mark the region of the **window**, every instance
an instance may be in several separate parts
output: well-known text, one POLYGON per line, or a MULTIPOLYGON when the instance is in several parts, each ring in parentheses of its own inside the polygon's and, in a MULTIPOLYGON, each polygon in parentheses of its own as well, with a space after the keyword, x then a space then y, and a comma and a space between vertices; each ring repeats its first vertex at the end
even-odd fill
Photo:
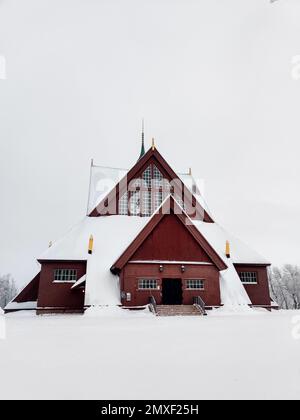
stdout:
POLYGON ((162 186, 163 177, 161 173, 154 164, 153 171, 153 184, 154 188, 161 188, 162 186))
POLYGON ((76 282, 77 280, 77 270, 73 269, 58 269, 54 270, 54 281, 61 282, 76 282))
POLYGON ((142 194, 142 209, 143 207, 142 214, 145 216, 151 216, 152 212, 151 205, 151 191, 143 191, 142 194))
POLYGON ((186 289, 195 290, 204 290, 204 280, 202 279, 188 279, 186 283, 186 289))
POLYGON ((132 192, 130 198, 130 213, 131 215, 136 216, 140 215, 140 191, 135 191, 137 192, 132 192))
POLYGON ((151 186, 151 166, 150 166, 144 171, 143 176, 143 183, 145 187, 150 188, 151 186))
POLYGON ((169 195, 172 189, 170 182, 166 179, 163 179, 163 189, 165 190, 165 194, 166 193, 169 195))
POLYGON ((154 210, 155 210, 159 207, 161 206, 163 199, 163 195, 162 191, 155 191, 154 194, 154 210))
POLYGON ((141 179, 139 178, 136 179, 131 181, 129 185, 134 189, 132 190, 136 189, 140 189, 141 185, 141 179))
POLYGON ((157 280, 155 279, 139 279, 138 284, 138 289, 142 290, 149 289, 157 289, 158 287, 157 280))
POLYGON ((255 272, 240 272, 239 275, 243 284, 257 284, 257 273, 255 272))
POLYGON ((127 215, 128 213, 128 192, 126 192, 119 200, 119 214, 122 215, 127 215))
POLYGON ((131 181, 128 186, 128 191, 121 197, 119 197, 118 210, 118 214, 123 215, 140 216, 149 217, 161 205, 163 201, 170 193, 171 188, 170 183, 166 178, 165 180, 163 174, 155 164, 150 164, 142 173, 137 174, 137 178, 131 181))

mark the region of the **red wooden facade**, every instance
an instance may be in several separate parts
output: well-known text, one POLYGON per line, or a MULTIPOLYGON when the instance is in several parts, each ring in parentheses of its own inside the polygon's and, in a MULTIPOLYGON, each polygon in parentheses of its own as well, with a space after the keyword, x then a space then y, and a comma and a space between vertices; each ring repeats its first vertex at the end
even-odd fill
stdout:
POLYGON ((60 269, 71 269, 76 270, 78 279, 86 274, 86 261, 44 261, 40 260, 41 266, 40 278, 37 305, 37 309, 38 313, 57 312, 83 312, 84 306, 84 289, 80 288, 76 289, 72 289, 73 283, 69 282, 56 282, 54 279, 55 270, 60 269))
POLYGON ((142 244, 134 253, 131 258, 121 272, 121 287, 124 292, 123 296, 122 303, 129 306, 144 305, 149 302, 149 296, 153 295, 159 305, 163 303, 163 281, 173 279, 180 281, 180 285, 182 292, 182 304, 192 304, 194 297, 200 295, 205 302, 209 302, 213 306, 220 306, 219 270, 208 255, 184 225, 182 221, 174 214, 169 215, 165 215, 150 233, 142 244), (148 278, 157 279, 158 290, 150 290, 147 291, 138 289, 138 280, 144 278, 148 278), (204 279, 204 290, 187 290, 187 279, 204 279), (130 301, 128 298, 128 292, 131 296, 130 301), (170 263, 173 261, 177 261, 177 263, 170 263))
POLYGON ((217 306, 221 306, 219 276, 219 270, 213 265, 198 265, 185 263, 181 264, 176 263, 172 264, 163 264, 163 272, 160 272, 160 264, 146 263, 129 263, 125 267, 121 274, 121 288, 125 293, 122 299, 123 306, 143 306, 148 304, 150 296, 154 296, 156 301, 159 305, 164 303, 163 282, 171 280, 180 281, 180 286, 182 294, 182 300, 175 303, 179 304, 192 305, 194 297, 201 296, 208 307, 217 306), (140 290, 138 286, 139 279, 157 279, 158 290, 140 290), (191 290, 187 288, 187 281, 194 279, 204 279, 204 290, 191 290), (184 265, 184 272, 182 272, 182 265, 184 265))
POLYGON ((268 279, 267 266, 263 265, 245 264, 235 264, 235 267, 238 273, 247 272, 252 272, 256 273, 257 279, 257 283, 251 284, 244 284, 244 286, 252 303, 253 306, 270 307, 271 303, 270 293, 268 279))
MULTIPOLYGON (((107 261, 107 270, 120 277, 120 300, 122 305, 128 307, 137 307, 147 305, 152 295, 158 304, 163 304, 172 287, 176 293, 177 304, 192 304, 194 297, 200 296, 209 308, 221 306, 220 271, 227 269, 226 261, 212 247, 196 227, 191 223, 187 223, 187 217, 173 197, 179 194, 185 203, 185 208, 193 208, 189 215, 191 219, 201 219, 207 223, 214 223, 213 219, 200 204, 191 190, 187 190, 180 179, 178 192, 175 185, 169 192, 169 197, 158 211, 152 206, 152 213, 155 212, 145 227, 116 261, 107 261), (140 288, 140 281, 155 281, 155 288, 140 288), (192 281, 198 281, 201 287, 195 288, 191 287, 192 281)), ((85 303, 85 292, 84 283, 78 288, 74 288, 74 282, 55 282, 54 271, 60 269, 71 269, 76 271, 77 280, 86 274, 88 261, 87 256, 85 260, 39 260, 42 270, 16 298, 15 303, 37 300, 37 313, 58 312, 83 312, 85 303)), ((91 213, 88 217, 108 217, 114 214, 120 214, 120 198, 129 188, 129 197, 132 192, 130 184, 133 180, 142 179, 147 168, 151 167, 151 177, 154 166, 167 181, 171 182, 178 177, 157 150, 152 148, 146 153, 128 173, 127 178, 121 181, 91 213)), ((269 308, 271 304, 267 273, 267 264, 235 264, 238 273, 249 272, 256 273, 257 283, 248 284, 244 286, 253 305, 269 308)), ((155 194, 165 193, 164 186, 157 185, 155 194)), ((135 189, 142 194, 147 192, 148 186, 135 189)), ((141 208, 139 216, 145 216, 143 208, 141 208)), ((149 192, 154 189, 151 185, 149 192)))

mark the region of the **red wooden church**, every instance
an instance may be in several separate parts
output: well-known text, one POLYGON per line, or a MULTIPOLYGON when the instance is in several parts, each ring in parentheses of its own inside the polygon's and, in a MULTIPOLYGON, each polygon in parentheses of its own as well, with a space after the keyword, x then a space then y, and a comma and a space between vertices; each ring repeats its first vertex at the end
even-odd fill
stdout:
POLYGON ((154 145, 145 153, 143 137, 141 155, 136 164, 128 171, 91 166, 90 207, 87 216, 62 238, 50 245, 46 252, 38 259, 40 271, 11 303, 7 305, 5 312, 28 309, 36 309, 37 313, 80 313, 90 306, 103 306, 116 305, 133 309, 148 306, 156 314, 200 314, 211 308, 227 305, 244 305, 264 307, 268 309, 272 307, 269 291, 267 273, 268 262, 240 241, 233 237, 215 222, 207 207, 200 190, 191 173, 178 175, 169 165, 154 145))

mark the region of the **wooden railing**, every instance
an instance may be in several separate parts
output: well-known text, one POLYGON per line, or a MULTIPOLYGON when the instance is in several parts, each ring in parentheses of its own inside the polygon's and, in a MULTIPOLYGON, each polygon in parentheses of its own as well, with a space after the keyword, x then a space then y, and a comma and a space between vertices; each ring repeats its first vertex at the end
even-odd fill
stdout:
POLYGON ((194 305, 195 305, 200 309, 203 314, 203 315, 207 315, 207 313, 205 307, 205 303, 201 297, 200 296, 196 296, 195 298, 194 296, 194 305))
POLYGON ((151 312, 154 312, 152 313, 157 314, 157 304, 155 299, 154 296, 151 295, 149 298, 149 304, 151 312))

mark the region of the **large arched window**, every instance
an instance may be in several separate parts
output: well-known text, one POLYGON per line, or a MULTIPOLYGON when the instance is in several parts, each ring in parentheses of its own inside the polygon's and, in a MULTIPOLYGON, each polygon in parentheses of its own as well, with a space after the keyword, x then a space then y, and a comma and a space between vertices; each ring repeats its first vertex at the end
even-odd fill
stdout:
POLYGON ((140 177, 131 182, 129 186, 128 191, 119 198, 119 214, 124 215, 142 216, 147 217, 151 216, 158 207, 160 207, 163 201, 170 193, 170 184, 168 180, 164 179, 163 175, 155 164, 150 164, 140 175, 140 177))

